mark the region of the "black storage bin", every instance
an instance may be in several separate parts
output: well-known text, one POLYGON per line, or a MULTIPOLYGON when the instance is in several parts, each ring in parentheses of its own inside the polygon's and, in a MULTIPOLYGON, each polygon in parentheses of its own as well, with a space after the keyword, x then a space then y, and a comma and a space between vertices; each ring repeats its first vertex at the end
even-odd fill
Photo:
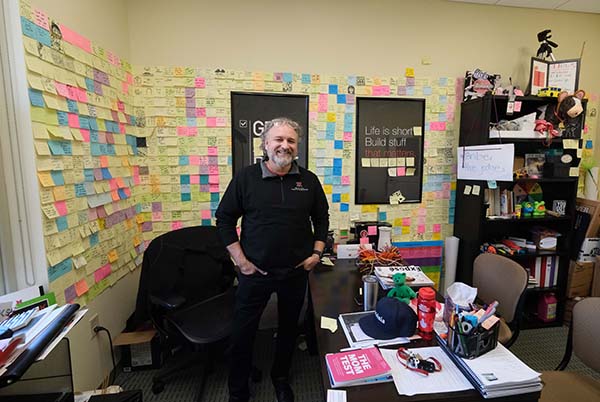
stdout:
POLYGON ((494 349, 497 345, 499 329, 499 323, 496 323, 493 327, 486 331, 480 332, 477 329, 474 334, 465 335, 460 333, 456 330, 456 326, 453 328, 449 328, 448 335, 448 344, 450 348, 455 354, 468 359, 472 359, 482 355, 489 351, 494 349))

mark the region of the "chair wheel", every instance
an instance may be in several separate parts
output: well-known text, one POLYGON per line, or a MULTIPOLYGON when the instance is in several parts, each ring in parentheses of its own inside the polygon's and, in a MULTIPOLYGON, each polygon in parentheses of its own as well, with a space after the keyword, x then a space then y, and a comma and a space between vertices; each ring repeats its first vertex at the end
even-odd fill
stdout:
POLYGON ((152 391, 154 395, 161 393, 163 390, 164 392, 165 384, 165 383, 161 381, 154 381, 152 385, 152 391))
POLYGON ((251 371, 251 375, 250 375, 252 382, 256 383, 261 382, 262 378, 262 371, 257 368, 253 367, 251 371))

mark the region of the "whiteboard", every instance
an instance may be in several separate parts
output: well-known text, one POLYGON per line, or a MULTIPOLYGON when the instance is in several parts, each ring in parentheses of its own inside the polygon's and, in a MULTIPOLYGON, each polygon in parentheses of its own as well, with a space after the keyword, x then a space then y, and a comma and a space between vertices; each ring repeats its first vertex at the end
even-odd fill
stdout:
POLYGON ((460 147, 458 148, 457 159, 458 163, 457 172, 458 179, 473 180, 488 180, 509 181, 513 181, 514 148, 514 144, 501 144, 460 147))

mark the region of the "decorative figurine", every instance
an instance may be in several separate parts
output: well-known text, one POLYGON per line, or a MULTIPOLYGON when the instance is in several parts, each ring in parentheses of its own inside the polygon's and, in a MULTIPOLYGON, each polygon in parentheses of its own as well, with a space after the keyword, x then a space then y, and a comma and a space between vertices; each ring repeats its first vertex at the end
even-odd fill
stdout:
POLYGON ((411 299, 415 299, 416 294, 409 286, 405 284, 406 280, 406 273, 395 273, 392 277, 395 287, 388 292, 387 297, 393 297, 409 305, 411 299))
POLYGON ((522 217, 531 217, 534 209, 534 207, 533 203, 529 201, 526 201, 522 203, 521 214, 522 217))
POLYGON ((537 202, 539 201, 534 201, 533 217, 544 217, 546 213, 545 202, 543 201, 537 202))

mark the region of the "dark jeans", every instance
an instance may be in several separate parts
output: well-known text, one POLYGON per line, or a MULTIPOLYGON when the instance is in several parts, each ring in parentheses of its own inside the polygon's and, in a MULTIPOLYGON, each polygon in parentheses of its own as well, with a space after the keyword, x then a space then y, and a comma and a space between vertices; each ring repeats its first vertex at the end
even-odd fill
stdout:
POLYGON ((308 273, 301 269, 296 269, 291 274, 281 277, 271 274, 264 276, 260 274, 248 276, 238 274, 239 285, 237 290, 232 337, 231 357, 229 379, 229 389, 230 397, 244 401, 249 399, 249 390, 248 383, 252 365, 253 345, 261 316, 270 297, 273 292, 277 293, 278 305, 278 330, 276 351, 271 373, 272 379, 282 379, 287 380, 298 333, 298 321, 300 312, 304 302, 307 283, 308 273))

